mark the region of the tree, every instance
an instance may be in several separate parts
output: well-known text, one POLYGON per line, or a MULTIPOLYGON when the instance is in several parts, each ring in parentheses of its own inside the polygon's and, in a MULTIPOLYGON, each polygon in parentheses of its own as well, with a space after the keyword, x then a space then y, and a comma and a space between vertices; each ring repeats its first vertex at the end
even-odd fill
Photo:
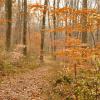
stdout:
MULTIPOLYGON (((84 15, 83 13, 82 20, 83 29, 82 36, 82 41, 83 43, 87 43, 87 25, 86 27, 87 23, 87 18, 86 14, 84 15)), ((87 10, 87 0, 83 0, 83 6, 82 4, 83 10, 87 10)))
POLYGON ((27 45, 26 47, 27 43, 27 37, 26 39, 27 35, 27 0, 24 0, 23 3, 24 3, 23 7, 24 11, 22 12, 24 12, 23 21, 23 45, 25 46, 23 52, 25 56, 27 53, 27 45))
MULTIPOLYGON (((99 24, 97 28, 97 32, 96 37, 98 43, 100 40, 99 39, 99 35, 100 31, 99 24)), ((98 14, 100 14, 100 0, 97 0, 96 2, 98 7, 97 8, 98 14)), ((98 20, 98 25, 100 22, 100 20, 98 20)))
POLYGON ((6 50, 9 51, 11 46, 11 37, 12 23, 12 0, 5 0, 5 4, 6 18, 6 50))
MULTIPOLYGON (((54 0, 53 3, 54 12, 53 19, 53 24, 55 30, 56 27, 56 18, 55 11, 56 5, 56 1, 54 0)), ((56 37, 56 32, 54 30, 54 47, 53 48, 55 53, 56 49, 56 43, 55 45, 56 37)), ((56 56, 54 56, 54 59, 56 59, 56 56)))
POLYGON ((48 2, 48 0, 45 0, 44 3, 44 9, 43 14, 42 25, 41 34, 41 38, 40 51, 40 60, 42 63, 44 59, 43 56, 44 58, 43 54, 44 44, 44 34, 45 24, 46 20, 45 22, 46 17, 46 13, 48 2))

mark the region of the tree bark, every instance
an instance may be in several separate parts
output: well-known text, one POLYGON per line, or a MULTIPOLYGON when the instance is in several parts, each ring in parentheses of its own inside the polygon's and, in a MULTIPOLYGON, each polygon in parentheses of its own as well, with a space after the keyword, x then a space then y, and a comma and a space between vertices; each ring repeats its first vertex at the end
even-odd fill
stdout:
POLYGON ((23 2, 24 4, 24 8, 23 6, 24 10, 24 15, 23 18, 24 16, 23 21, 23 45, 25 46, 23 50, 23 54, 26 55, 27 53, 27 0, 23 0, 25 1, 23 2))
POLYGON ((5 1, 5 5, 6 17, 6 50, 9 51, 11 46, 11 37, 12 23, 12 0, 7 0, 5 1))
MULTIPOLYGON (((88 15, 84 14, 82 16, 82 22, 83 28, 82 37, 82 41, 83 43, 87 43, 87 16, 88 15)), ((83 4, 82 7, 83 5, 83 10, 87 10, 87 0, 83 0, 83 4)))
POLYGON ((46 19, 45 21, 46 17, 46 13, 48 2, 48 0, 45 0, 44 3, 44 9, 42 22, 41 35, 41 39, 40 52, 40 61, 43 62, 44 60, 44 54, 43 56, 44 52, 44 33, 45 25, 46 19))

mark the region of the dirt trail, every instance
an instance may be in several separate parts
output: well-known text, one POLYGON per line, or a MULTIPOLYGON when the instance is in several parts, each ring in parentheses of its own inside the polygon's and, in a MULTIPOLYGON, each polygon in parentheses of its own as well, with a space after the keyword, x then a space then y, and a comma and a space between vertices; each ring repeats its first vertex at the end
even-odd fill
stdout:
POLYGON ((44 94, 46 94, 45 91, 49 91, 50 85, 50 80, 49 80, 53 75, 55 73, 54 71, 54 67, 48 66, 44 66, 46 67, 40 67, 36 69, 30 71, 19 75, 15 75, 11 77, 6 77, 2 83, 0 85, 0 100, 48 100, 47 97, 48 96, 44 94))

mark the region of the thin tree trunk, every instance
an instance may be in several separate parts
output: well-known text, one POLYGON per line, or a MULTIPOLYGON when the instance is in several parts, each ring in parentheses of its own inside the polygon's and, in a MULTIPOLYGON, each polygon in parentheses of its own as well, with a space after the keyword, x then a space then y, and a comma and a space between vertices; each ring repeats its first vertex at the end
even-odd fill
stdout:
POLYGON ((27 0, 24 0, 24 15, 23 22, 24 20, 23 25, 23 45, 25 46, 23 52, 24 55, 28 54, 27 53, 27 0))
POLYGON ((7 21, 6 26, 6 50, 9 51, 11 46, 11 37, 12 23, 12 0, 7 0, 5 1, 5 5, 6 17, 6 23, 7 21))
MULTIPOLYGON (((97 27, 96 40, 98 43, 100 40, 99 41, 100 34, 99 36, 100 30, 99 25, 97 27)), ((97 11, 98 9, 98 14, 100 14, 100 0, 97 0, 97 4, 98 6, 97 11)), ((97 23, 99 24, 100 22, 100 20, 98 20, 97 23)))
MULTIPOLYGON (((87 24, 87 16, 86 15, 82 15, 82 20, 83 28, 82 37, 82 41, 83 43, 87 43, 87 26, 86 28, 87 24)), ((83 4, 82 7, 83 5, 83 10, 87 10, 87 0, 83 0, 83 4)))
POLYGON ((46 11, 48 3, 48 0, 45 0, 44 5, 44 10, 43 15, 42 24, 41 35, 41 39, 40 52, 40 61, 43 62, 44 58, 43 54, 45 53, 43 53, 44 49, 44 35, 45 23, 46 15, 46 11))
MULTIPOLYGON (((54 30, 56 27, 56 17, 55 12, 53 16, 53 20, 54 30)), ((56 51, 56 43, 55 45, 56 37, 56 32, 54 32, 54 49, 53 47, 54 51, 55 53, 56 51)), ((55 0, 54 1, 53 5, 54 9, 54 13, 55 11, 56 4, 55 0)), ((54 59, 56 59, 56 56, 54 56, 54 59)))

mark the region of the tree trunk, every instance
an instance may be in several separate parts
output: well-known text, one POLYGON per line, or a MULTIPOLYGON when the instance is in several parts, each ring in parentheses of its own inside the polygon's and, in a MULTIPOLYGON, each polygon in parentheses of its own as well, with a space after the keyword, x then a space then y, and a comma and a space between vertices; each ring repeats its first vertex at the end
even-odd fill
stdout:
POLYGON ((40 52, 40 61, 43 62, 44 58, 43 54, 44 48, 44 34, 45 24, 46 12, 47 7, 48 3, 48 0, 45 0, 44 5, 44 10, 43 15, 42 24, 41 35, 41 39, 40 52))
MULTIPOLYGON (((53 49, 54 49, 53 51, 55 54, 56 50, 56 43, 55 45, 56 39, 56 32, 54 30, 54 38, 53 42, 54 40, 54 45, 53 49)), ((56 16, 54 12, 53 19, 53 24, 55 30, 56 27, 56 16)), ((55 0, 54 0, 53 4, 54 10, 55 12, 56 2, 55 0)), ((56 59, 56 55, 54 55, 54 59, 56 59)))
POLYGON ((23 54, 26 55, 27 53, 27 0, 24 0, 24 14, 23 18, 24 16, 23 21, 23 45, 25 46, 23 50, 23 54))
MULTIPOLYGON (((98 20, 97 23, 98 23, 97 30, 96 38, 96 42, 100 42, 100 38, 99 40, 100 35, 99 32, 100 34, 100 30, 99 26, 100 20, 98 20)), ((97 4, 98 6, 97 9, 99 15, 100 13, 100 0, 97 0, 97 4)))
POLYGON ((12 27, 11 29, 12 25, 12 0, 7 0, 5 1, 5 5, 6 17, 6 23, 7 21, 6 26, 6 50, 9 51, 11 46, 11 33, 12 27))
MULTIPOLYGON (((82 16, 82 22, 83 28, 82 37, 82 41, 83 43, 87 43, 87 15, 85 14, 83 15, 82 16)), ((83 5, 83 10, 87 10, 87 0, 83 0, 83 4, 82 7, 83 5)))

